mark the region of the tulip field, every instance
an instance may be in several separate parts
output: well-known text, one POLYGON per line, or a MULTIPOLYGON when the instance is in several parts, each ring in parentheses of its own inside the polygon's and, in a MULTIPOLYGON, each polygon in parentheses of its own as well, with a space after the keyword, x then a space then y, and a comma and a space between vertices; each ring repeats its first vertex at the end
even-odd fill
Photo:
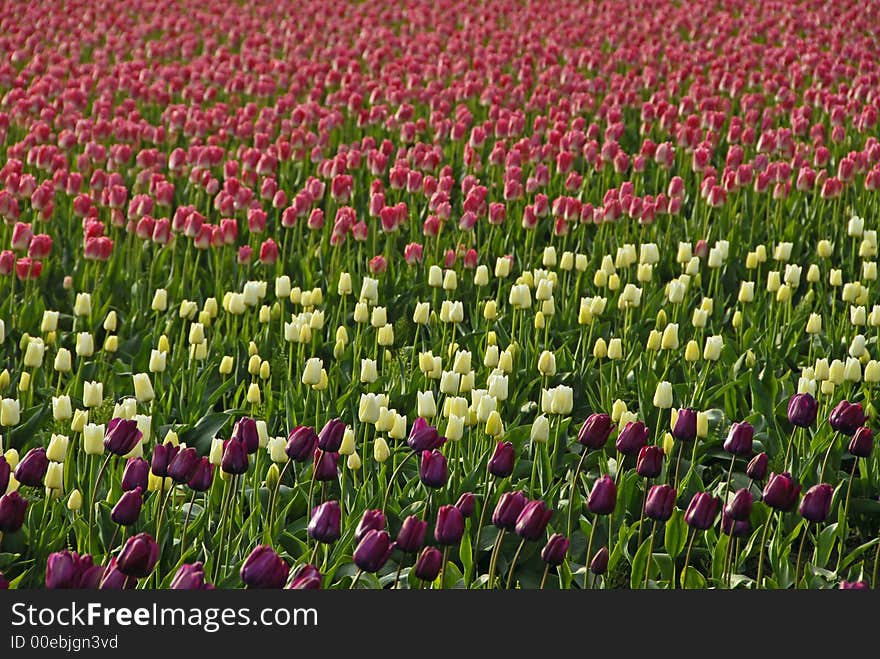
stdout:
POLYGON ((0 585, 10 588, 209 589, 832 589, 880 587, 880 464, 873 437, 880 415, 880 284, 877 277, 880 212, 880 20, 877 2, 537 0, 359 2, 354 0, 135 0, 119 1, 0 3, 0 585))

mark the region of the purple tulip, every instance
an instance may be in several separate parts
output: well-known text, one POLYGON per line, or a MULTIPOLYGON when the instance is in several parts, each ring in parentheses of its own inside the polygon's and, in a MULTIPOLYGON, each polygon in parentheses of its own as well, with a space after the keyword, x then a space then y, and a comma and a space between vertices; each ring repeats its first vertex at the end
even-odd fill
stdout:
POLYGON ((48 469, 49 462, 44 448, 41 447, 30 450, 18 464, 15 470, 15 477, 21 485, 36 487, 40 486, 48 469))
POLYGON ((451 505, 443 505, 438 511, 434 534, 436 542, 441 545, 457 545, 461 540, 463 536, 465 528, 465 522, 460 510, 456 507, 451 505))
POLYGON ((336 452, 327 452, 316 447, 313 460, 314 475, 316 481, 331 481, 338 479, 338 465, 340 454, 336 452))
POLYGON ((435 580, 439 574, 442 563, 442 552, 435 547, 425 547, 417 559, 413 570, 416 577, 424 581, 431 582, 435 580))
POLYGON ((815 422, 818 411, 818 403, 814 397, 808 393, 799 393, 791 396, 787 410, 788 421, 795 426, 807 428, 815 422))
POLYGON ((322 543, 329 544, 336 541, 341 536, 341 510, 339 502, 335 500, 331 500, 323 503, 314 508, 307 529, 308 535, 315 540, 322 543))
POLYGON ((0 573, 0 590, 8 590, 10 585, 9 581, 1 571, 0 573))
POLYGON ((647 479, 655 478, 660 475, 664 455, 661 447, 652 445, 642 447, 637 458, 636 471, 640 476, 647 479))
POLYGON ((873 431, 865 426, 861 426, 854 434, 848 446, 848 452, 852 455, 858 458, 868 458, 872 452, 873 442, 873 431))
POLYGON ((769 463, 769 459, 767 454, 763 452, 753 457, 746 468, 746 473, 749 478, 756 481, 762 481, 766 476, 769 463))
POLYGON ((362 570, 369 573, 374 573, 381 569, 385 564, 392 551, 392 544, 388 531, 376 529, 370 529, 360 540, 353 554, 353 562, 362 570))
POLYGON ((570 541, 562 534, 556 533, 551 535, 541 552, 541 557, 544 562, 552 566, 560 566, 564 561, 570 545, 570 541))
POLYGON ((91 555, 80 555, 76 552, 65 550, 50 554, 47 559, 45 585, 47 589, 74 589, 81 588, 84 573, 92 567, 93 560, 91 555))
POLYGON ((199 461, 199 457, 195 448, 191 447, 180 449, 169 463, 167 475, 173 479, 176 483, 181 484, 187 482, 192 475, 199 461))
POLYGON ((685 514, 685 520, 688 525, 698 530, 706 530, 712 527, 718 512, 719 504, 718 499, 705 492, 698 492, 693 496, 685 514))
POLYGON ((359 543, 370 530, 384 530, 386 526, 386 518, 382 510, 375 509, 365 510, 359 523, 355 530, 355 543, 359 543))
POLYGON ((531 541, 537 541, 542 537, 553 514, 553 510, 548 509, 545 503, 541 500, 534 500, 528 502, 520 513, 515 524, 515 531, 521 538, 531 541))
POLYGON ((121 571, 116 557, 113 557, 110 561, 107 566, 95 566, 101 571, 98 574, 88 573, 87 578, 90 584, 97 582, 93 587, 104 590, 110 590, 133 589, 137 584, 137 577, 126 575, 121 571))
POLYGON ((679 441, 693 441, 697 435, 697 412, 690 408, 683 408, 678 411, 675 423, 672 429, 672 436, 679 441))
POLYGON ((290 431, 285 451, 289 459, 298 462, 304 462, 314 455, 318 440, 318 436, 313 427, 305 426, 297 426, 290 431))
POLYGON ((148 481, 150 468, 150 464, 144 459, 140 457, 133 457, 126 460, 126 465, 124 469, 121 486, 124 491, 129 491, 139 487, 145 492, 148 487, 148 481))
POLYGON ((635 455, 640 453, 641 449, 646 447, 649 431, 645 424, 640 421, 628 422, 618 435, 615 445, 618 451, 624 455, 635 455))
POLYGON ((240 571, 240 577, 248 588, 263 589, 278 589, 284 586, 289 573, 289 566, 272 548, 266 545, 258 545, 250 554, 244 562, 240 571))
POLYGON ((752 495, 748 488, 742 488, 736 492, 731 500, 724 506, 724 513, 735 521, 739 521, 748 520, 751 512, 753 501, 752 495))
POLYGON ((311 564, 305 564, 296 570, 293 578, 287 588, 297 590, 317 590, 321 588, 322 576, 318 568, 311 564))
POLYGON ((238 475, 246 473, 248 469, 248 455, 246 445, 241 441, 234 439, 229 439, 224 442, 221 463, 221 469, 226 473, 232 475, 238 475))
POLYGON ((459 498, 455 505, 461 512, 465 518, 469 518, 474 512, 476 500, 472 492, 464 492, 459 498))
POLYGON ((596 553, 592 559, 589 566, 590 571, 595 575, 600 576, 606 573, 609 560, 609 553, 607 547, 601 547, 596 553))
POLYGON ((446 458, 441 452, 436 449, 432 451, 423 451, 420 468, 420 477, 421 481, 426 487, 435 488, 440 488, 444 486, 448 478, 448 470, 446 458))
POLYGON ((206 580, 206 576, 202 562, 197 562, 193 564, 183 564, 177 571, 170 585, 170 589, 179 590, 205 590, 210 588, 210 584, 206 580))
POLYGON ((155 566, 159 556, 159 547, 151 535, 147 533, 141 533, 129 538, 117 558, 117 567, 122 574, 133 577, 142 578, 148 576, 155 566))
POLYGON ((616 504, 616 486, 613 480, 608 475, 604 475, 595 482, 588 498, 587 506, 590 512, 600 515, 608 515, 614 512, 616 504))
POLYGON ((743 520, 735 520, 729 516, 725 510, 722 514, 721 523, 721 531, 726 535, 734 537, 747 537, 750 531, 750 523, 748 518, 743 520))
POLYGON ((745 456, 751 454, 754 432, 753 426, 747 422, 733 423, 722 448, 727 452, 739 456, 745 456))
POLYGON ((120 456, 130 453, 142 438, 142 432, 137 428, 137 424, 135 420, 117 418, 113 418, 109 422, 106 429, 103 443, 106 450, 120 456))
POLYGON ((213 481, 214 471, 214 466, 207 457, 201 457, 195 466, 187 484, 193 490, 199 492, 206 492, 211 486, 213 481))
POLYGON ((795 483, 788 472, 779 474, 771 473, 767 483, 763 491, 762 496, 764 503, 772 508, 783 511, 790 511, 794 507, 801 489, 800 485, 795 483))
POLYGON ((800 504, 799 511, 802 517, 811 522, 818 523, 824 522, 827 518, 830 511, 830 507, 834 489, 829 483, 820 483, 810 488, 805 494, 800 504))
POLYGON ((859 427, 863 426, 865 422, 865 416, 861 403, 851 403, 843 399, 832 411, 829 417, 829 423, 834 430, 848 436, 853 435, 859 427))
POLYGON ((0 456, 0 492, 5 492, 8 486, 12 471, 10 465, 4 456, 0 456))
POLYGON ((155 477, 163 478, 168 476, 168 466, 180 450, 180 447, 169 444, 157 444, 153 450, 151 461, 151 471, 155 477))
POLYGON ((863 581, 859 581, 851 582, 844 580, 839 584, 839 589, 869 589, 867 582, 863 581))
POLYGON ((23 524, 28 503, 17 491, 15 491, 0 497, 0 532, 7 533, 13 533, 19 530, 23 524))
POLYGON ((593 413, 585 420, 578 433, 577 441, 587 449, 597 450, 603 447, 607 441, 614 427, 614 423, 608 414, 600 413, 593 413))
POLYGON ((242 417, 235 422, 230 439, 238 440, 245 445, 247 453, 252 454, 257 452, 259 448, 259 435, 255 419, 247 417, 242 417))
POLYGON ((657 521, 667 521, 671 518, 675 505, 677 494, 676 490, 670 486, 665 484, 653 485, 648 493, 645 504, 645 515, 650 519, 657 521))
POLYGON ((411 430, 407 439, 408 446, 415 452, 420 453, 437 449, 445 443, 446 438, 439 435, 437 429, 429 424, 424 418, 418 417, 414 422, 411 430))
POLYGON ((346 427, 345 423, 337 418, 328 420, 318 435, 317 445, 323 451, 331 453, 338 452, 342 442, 346 427))
POLYGON ((414 553, 418 551, 422 548, 428 523, 416 516, 412 515, 405 518, 395 541, 395 546, 402 551, 406 553, 414 553))
POLYGON ((493 524, 498 528, 510 531, 514 530, 519 515, 528 501, 526 495, 520 491, 515 491, 502 494, 493 512, 492 519, 493 524))
POLYGON ((508 441, 503 442, 498 442, 493 455, 488 462, 488 467, 489 473, 498 478, 504 478, 508 477, 513 473, 515 458, 515 450, 513 444, 508 441))
POLYGON ((122 526, 129 526, 135 523, 138 519, 140 514, 143 501, 141 487, 134 488, 136 489, 124 492, 111 512, 111 520, 115 523, 122 526))

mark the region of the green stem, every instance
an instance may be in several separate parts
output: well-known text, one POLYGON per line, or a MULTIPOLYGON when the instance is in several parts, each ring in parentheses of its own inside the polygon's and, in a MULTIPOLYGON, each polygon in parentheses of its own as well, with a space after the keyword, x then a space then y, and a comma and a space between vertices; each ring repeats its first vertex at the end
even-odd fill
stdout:
POLYGON ((506 584, 506 589, 511 589, 512 581, 515 570, 516 564, 526 541, 524 537, 520 543, 514 556, 509 569, 508 576, 506 584))

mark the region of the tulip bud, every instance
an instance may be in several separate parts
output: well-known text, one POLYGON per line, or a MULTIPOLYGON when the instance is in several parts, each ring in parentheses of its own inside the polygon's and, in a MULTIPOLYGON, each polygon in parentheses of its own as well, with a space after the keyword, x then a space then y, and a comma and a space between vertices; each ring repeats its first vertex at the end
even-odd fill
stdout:
POLYGON ((594 484, 589 496, 587 504, 588 510, 593 513, 599 515, 608 515, 612 514, 616 505, 616 497, 617 489, 615 483, 609 476, 605 475, 598 479, 594 484))
POLYGON ((666 381, 662 381, 658 383, 654 396, 653 401, 654 406, 663 409, 668 409, 672 407, 673 398, 672 385, 666 381))

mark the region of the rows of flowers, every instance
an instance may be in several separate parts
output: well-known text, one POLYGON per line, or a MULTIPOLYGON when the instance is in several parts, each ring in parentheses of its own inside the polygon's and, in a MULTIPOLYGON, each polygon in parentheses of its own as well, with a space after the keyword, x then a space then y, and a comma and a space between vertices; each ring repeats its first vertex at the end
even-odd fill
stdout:
POLYGON ((866 21, 862 2, 668 3, 499 0, 478 5, 449 0, 386 2, 132 0, 108 12, 103 2, 34 2, 0 6, 0 584, 16 588, 722 588, 863 588, 880 586, 880 468, 873 438, 880 373, 877 218, 880 211, 880 26, 866 21))

